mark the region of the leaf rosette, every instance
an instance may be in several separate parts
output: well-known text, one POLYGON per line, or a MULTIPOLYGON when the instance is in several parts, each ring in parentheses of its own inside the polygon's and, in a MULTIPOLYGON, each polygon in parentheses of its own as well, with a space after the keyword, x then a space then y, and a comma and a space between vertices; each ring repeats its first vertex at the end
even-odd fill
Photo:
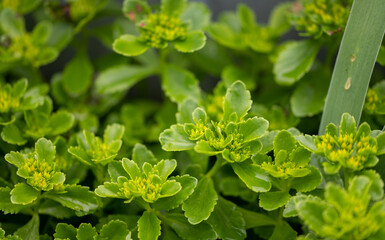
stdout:
MULTIPOLYGON (((295 203, 295 207, 299 215, 304 221, 307 226, 318 235, 325 238, 338 239, 383 239, 385 235, 384 227, 385 217, 383 210, 385 205, 385 201, 382 199, 383 193, 379 195, 373 191, 374 182, 366 176, 355 176, 352 180, 348 189, 346 190, 334 183, 328 183, 326 187, 324 200, 313 196, 304 197, 295 203)), ((382 180, 379 180, 383 186, 382 180)))
POLYGON ((174 47, 181 52, 194 52, 204 47, 206 41, 206 37, 202 31, 198 30, 192 30, 188 23, 184 19, 182 20, 180 16, 185 8, 186 2, 185 0, 178 1, 168 0, 161 0, 161 7, 159 12, 151 12, 149 6, 143 1, 137 1, 129 0, 124 2, 123 6, 123 10, 128 18, 134 21, 140 20, 137 25, 140 35, 136 36, 128 34, 123 35, 114 41, 113 48, 117 53, 127 56, 136 56, 142 54, 152 47, 153 48, 163 49, 167 47, 169 43, 173 43, 174 47))
POLYGON ((306 148, 319 155, 323 156, 328 160, 322 163, 326 172, 330 174, 337 173, 341 168, 354 172, 360 171, 366 168, 374 167, 377 163, 379 161, 377 156, 385 153, 383 150, 385 142, 384 141, 385 134, 381 133, 376 136, 371 130, 370 126, 366 123, 362 123, 357 130, 354 118, 350 114, 346 113, 342 116, 339 128, 331 122, 326 128, 325 135, 319 136, 302 136, 298 138, 306 148), (313 139, 314 143, 311 142, 313 139))
POLYGON ((175 180, 171 180, 167 179, 177 166, 176 160, 162 160, 158 162, 153 157, 152 153, 145 148, 143 149, 136 148, 134 151, 136 161, 125 158, 118 162, 114 162, 109 165, 110 170, 111 182, 106 182, 95 190, 96 194, 101 197, 109 197, 125 199, 126 204, 130 202, 136 197, 141 197, 145 202, 152 203, 156 202, 159 199, 173 196, 182 190, 182 184, 175 180), (138 155, 140 151, 146 155, 142 156, 146 159, 140 159, 138 155), (145 160, 150 160, 149 162, 145 160), (150 164, 156 162, 155 164, 150 164))
POLYGON ((256 155, 251 159, 270 175, 271 181, 273 186, 271 191, 262 193, 260 195, 260 206, 267 210, 273 210, 286 204, 289 200, 291 196, 289 193, 290 189, 294 189, 298 192, 308 192, 314 190, 322 181, 321 175, 317 168, 309 165, 311 153, 300 145, 294 137, 289 131, 283 130, 276 135, 273 142, 274 154, 274 161, 272 161, 271 157, 266 155, 256 155))

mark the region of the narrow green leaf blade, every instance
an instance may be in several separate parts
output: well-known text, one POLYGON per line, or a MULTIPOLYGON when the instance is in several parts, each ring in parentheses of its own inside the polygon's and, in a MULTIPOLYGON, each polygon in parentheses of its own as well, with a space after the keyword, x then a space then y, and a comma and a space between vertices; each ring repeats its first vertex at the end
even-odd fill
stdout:
POLYGON ((323 113, 319 130, 319 134, 323 134, 327 125, 330 123, 338 124, 344 111, 349 113, 356 119, 357 125, 359 122, 369 82, 385 31, 385 1, 381 0, 374 0, 369 4, 364 0, 355 0, 353 4, 347 25, 344 34, 339 51, 333 73, 323 113))

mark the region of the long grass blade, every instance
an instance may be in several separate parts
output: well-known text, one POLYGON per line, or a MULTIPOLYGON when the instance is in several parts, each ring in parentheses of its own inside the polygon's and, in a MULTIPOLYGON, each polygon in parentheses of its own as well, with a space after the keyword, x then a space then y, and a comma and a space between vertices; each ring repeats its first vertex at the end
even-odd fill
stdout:
POLYGON ((343 37, 334 69, 322 117, 319 134, 323 134, 328 123, 333 123, 338 124, 343 113, 347 112, 354 116, 358 125, 359 122, 366 94, 370 79, 373 69, 385 31, 385 0, 355 0, 353 4, 350 16, 343 37))

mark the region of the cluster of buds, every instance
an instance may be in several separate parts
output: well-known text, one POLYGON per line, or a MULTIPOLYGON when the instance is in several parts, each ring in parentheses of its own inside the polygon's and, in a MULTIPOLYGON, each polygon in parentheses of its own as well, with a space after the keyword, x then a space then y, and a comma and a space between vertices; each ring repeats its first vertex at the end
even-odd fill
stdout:
POLYGON ((144 42, 151 47, 158 48, 165 48, 168 42, 173 41, 179 39, 184 39, 187 33, 187 29, 186 24, 182 23, 178 16, 169 16, 165 14, 159 13, 153 13, 149 14, 147 18, 139 24, 141 34, 139 39, 144 42))
POLYGON ((350 169, 353 171, 357 171, 361 170, 369 165, 371 165, 372 161, 376 163, 377 161, 372 159, 376 159, 377 148, 377 144, 376 139, 370 136, 370 132, 364 131, 359 130, 360 134, 352 133, 340 133, 339 136, 335 134, 329 132, 315 139, 315 143, 318 152, 322 153, 330 162, 340 165, 345 168, 350 169))
POLYGON ((377 91, 374 89, 370 88, 368 90, 364 106, 366 111, 371 114, 375 112, 378 107, 378 106, 380 102, 380 97, 378 91, 377 91))
POLYGON ((276 178, 280 178, 285 179, 303 177, 311 173, 309 164, 310 160, 310 152, 301 147, 297 142, 290 132, 283 130, 278 133, 274 140, 274 154, 275 158, 273 162, 270 158, 262 159, 261 163, 261 167, 272 176, 276 178))
POLYGON ((329 35, 329 36, 337 32, 341 32, 346 24, 350 11, 350 2, 346 3, 345 1, 341 0, 336 1, 324 0, 313 0, 302 3, 298 2, 294 3, 292 13, 293 11, 292 17, 298 31, 302 31, 304 35, 319 38, 325 34, 329 35))
POLYGON ((0 113, 16 112, 19 107, 20 103, 20 99, 13 96, 12 95, 12 89, 10 85, 8 84, 4 85, 6 86, 1 86, 0 84, 0 113))
POLYGON ((385 217, 381 210, 384 206, 384 200, 373 202, 382 198, 383 194, 376 197, 370 188, 374 184, 371 179, 366 176, 355 176, 349 186, 346 190, 338 184, 330 183, 326 186, 325 195, 325 199, 319 199, 318 197, 306 198, 297 202, 296 204, 300 217, 308 224, 310 228, 320 236, 327 239, 377 239, 376 235, 383 226, 383 222, 385 217))
POLYGON ((125 176, 119 176, 116 182, 106 182, 95 190, 96 194, 102 197, 113 197, 126 199, 126 202, 130 202, 136 197, 141 197, 145 202, 152 203, 156 201, 160 198, 169 197, 174 195, 180 191, 182 187, 180 183, 174 180, 167 180, 168 177, 176 167, 176 160, 161 160, 156 165, 152 165, 146 161, 141 168, 138 165, 135 161, 124 158, 122 161, 122 165, 124 169, 130 177, 130 179, 125 176))
POLYGON ((56 150, 55 152, 55 147, 52 142, 44 138, 41 138, 36 142, 35 147, 35 151, 24 154, 17 152, 12 152, 6 155, 5 159, 9 162, 19 168, 18 169, 17 174, 21 177, 25 178, 28 184, 34 188, 39 191, 48 191, 54 189, 60 189, 61 187, 55 185, 63 185, 64 179, 65 181, 65 176, 56 165, 55 158, 56 150))
POLYGON ((30 63, 34 66, 38 66, 39 63, 38 63, 37 59, 39 58, 40 50, 39 46, 35 45, 30 34, 26 33, 23 34, 23 35, 16 37, 9 41, 6 45, 0 46, 0 52, 3 52, 4 56, 7 56, 8 59, 6 59, 2 58, 3 61, 8 61, 23 60, 30 63))

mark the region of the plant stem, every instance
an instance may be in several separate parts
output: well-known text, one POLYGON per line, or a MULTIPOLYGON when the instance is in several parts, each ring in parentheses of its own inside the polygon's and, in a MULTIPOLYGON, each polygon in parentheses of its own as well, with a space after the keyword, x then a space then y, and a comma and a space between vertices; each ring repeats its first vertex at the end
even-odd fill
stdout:
POLYGON ((152 209, 149 204, 150 203, 146 202, 141 198, 135 198, 135 200, 134 200, 136 204, 144 209, 149 211, 152 210, 152 209))
POLYGON ((218 170, 222 167, 223 162, 223 158, 220 156, 218 156, 216 161, 214 165, 209 171, 209 172, 206 173, 205 177, 211 177, 216 174, 218 170))

